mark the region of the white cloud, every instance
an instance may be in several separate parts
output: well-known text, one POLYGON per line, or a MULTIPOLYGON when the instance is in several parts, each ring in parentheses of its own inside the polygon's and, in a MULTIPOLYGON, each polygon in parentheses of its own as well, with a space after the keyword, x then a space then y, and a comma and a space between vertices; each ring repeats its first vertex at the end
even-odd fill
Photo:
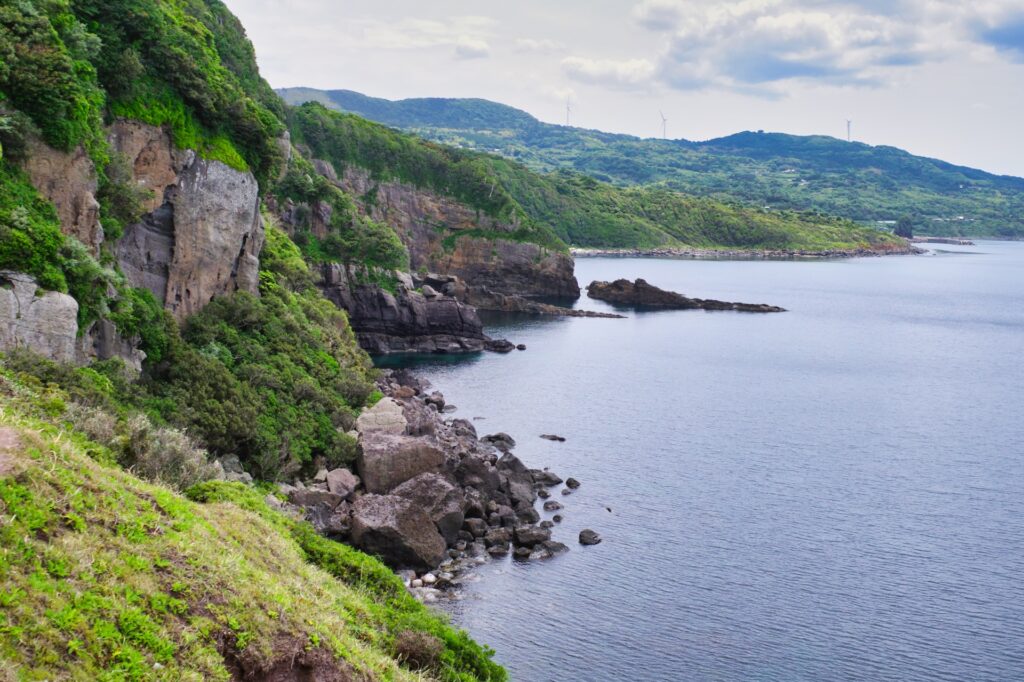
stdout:
POLYGON ((486 57, 491 53, 489 40, 493 34, 494 20, 488 17, 472 16, 457 16, 441 20, 408 18, 398 22, 368 21, 362 28, 362 43, 368 49, 408 50, 412 49, 451 48, 456 58, 467 59, 486 57))
POLYGON ((556 40, 546 39, 518 38, 515 42, 515 49, 520 52, 552 53, 561 51, 565 49, 565 44, 556 40))
POLYGON ((562 59, 562 69, 567 76, 580 82, 620 88, 637 88, 649 85, 655 72, 655 65, 647 59, 633 59, 620 61, 573 56, 562 59))

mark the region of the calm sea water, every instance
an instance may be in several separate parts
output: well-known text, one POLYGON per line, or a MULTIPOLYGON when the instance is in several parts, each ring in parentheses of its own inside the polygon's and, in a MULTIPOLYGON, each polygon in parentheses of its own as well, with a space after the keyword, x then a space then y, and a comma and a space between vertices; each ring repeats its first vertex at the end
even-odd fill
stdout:
MULTIPOLYGON (((456 622, 493 648, 516 680, 1024 680, 1024 243, 980 243, 975 247, 943 247, 933 255, 830 262, 713 262, 642 259, 580 259, 579 280, 643 277, 659 286, 696 296, 783 305, 790 312, 774 315, 699 312, 629 313, 629 319, 500 320, 491 332, 528 345, 527 352, 422 363, 421 370, 483 434, 506 430, 518 440, 517 454, 529 464, 578 478, 583 486, 569 498, 555 537, 573 547, 569 554, 546 562, 488 564, 450 610, 456 622), (576 534, 587 526, 604 535, 603 545, 580 547, 576 534), (565 444, 541 440, 542 432, 564 435, 565 444)), ((610 309, 584 297, 579 306, 610 309)))

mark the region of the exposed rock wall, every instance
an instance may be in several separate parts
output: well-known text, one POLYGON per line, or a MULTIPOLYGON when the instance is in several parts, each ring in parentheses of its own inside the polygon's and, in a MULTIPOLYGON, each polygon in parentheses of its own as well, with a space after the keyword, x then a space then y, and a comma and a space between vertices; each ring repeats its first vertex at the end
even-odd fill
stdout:
POLYGON ((439 294, 427 285, 421 293, 413 289, 411 280, 400 282, 394 294, 375 284, 361 283, 358 274, 362 269, 332 263, 322 268, 322 288, 326 297, 348 313, 350 323, 361 346, 370 353, 380 354, 403 352, 439 353, 480 351, 494 346, 492 340, 484 334, 483 326, 474 308, 463 304, 454 298, 439 294))
POLYGON ((318 160, 315 165, 319 172, 356 197, 375 196, 372 202, 358 202, 372 219, 392 225, 410 252, 411 269, 455 275, 475 285, 482 285, 507 294, 577 298, 581 292, 573 273, 573 259, 568 254, 551 251, 535 244, 496 239, 487 239, 466 236, 455 240, 454 248, 446 250, 442 242, 450 231, 483 230, 489 232, 513 233, 519 226, 515 223, 503 223, 449 197, 399 182, 376 182, 365 169, 349 167, 338 177, 329 163, 318 160))
POLYGON ((39 292, 37 283, 33 278, 25 274, 0 270, 0 349, 25 347, 53 360, 65 362, 75 361, 76 348, 78 303, 71 296, 55 292, 39 292))
POLYGON ((258 184, 251 173, 235 170, 220 162, 201 159, 194 152, 175 149, 167 131, 133 121, 117 121, 111 128, 110 141, 116 151, 126 156, 140 185, 151 190, 152 197, 146 207, 149 211, 139 223, 129 226, 117 247, 117 257, 122 270, 132 285, 148 288, 179 320, 199 310, 215 297, 238 290, 255 292, 258 284, 258 255, 265 237, 259 210, 258 184))
POLYGON ((94 255, 98 254, 104 237, 99 218, 100 207, 96 197, 98 182, 94 164, 81 146, 70 153, 59 151, 36 139, 29 139, 27 156, 24 167, 32 183, 40 193, 54 204, 64 233, 74 237, 90 248, 94 255))

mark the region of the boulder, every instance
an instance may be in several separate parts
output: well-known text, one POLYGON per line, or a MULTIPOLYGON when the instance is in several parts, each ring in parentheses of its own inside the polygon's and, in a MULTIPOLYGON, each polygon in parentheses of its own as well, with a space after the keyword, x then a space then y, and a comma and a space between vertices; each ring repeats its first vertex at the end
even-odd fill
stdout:
POLYGON ((565 442, 566 438, 558 435, 552 434, 541 434, 540 438, 555 442, 565 442))
POLYGON ((495 467, 482 457, 472 454, 463 458, 456 467, 455 474, 460 485, 477 489, 485 498, 490 499, 501 486, 501 476, 495 467))
POLYGON ((417 508, 424 510, 434 522, 447 544, 454 544, 458 539, 458 532, 463 527, 465 501, 462 491, 444 476, 436 473, 423 473, 394 488, 390 494, 410 500, 417 508))
MULTIPOLYGON (((486 522, 482 519, 478 518, 469 518, 464 520, 463 528, 470 534, 472 538, 480 538, 484 537, 488 530, 486 522)), ((458 537, 462 537, 461 532, 458 537)))
POLYGON ((557 511, 563 509, 563 505, 556 501, 551 500, 544 502, 543 507, 544 511, 557 511))
POLYGON ((351 528, 351 506, 346 502, 342 502, 336 507, 321 503, 305 508, 305 519, 321 534, 334 540, 344 540, 348 538, 351 528))
POLYGON ((496 467, 501 477, 502 484, 501 488, 512 500, 516 505, 525 504, 533 504, 537 498, 533 476, 523 463, 516 456, 506 451, 498 461, 496 467))
POLYGON ((483 442, 491 445, 503 452, 507 452, 515 447, 516 443, 514 439, 508 434, 500 431, 499 433, 487 435, 480 439, 483 442))
POLYGON ((550 487, 561 484, 563 480, 553 472, 546 470, 531 469, 530 472, 536 484, 550 487))
POLYGON ((488 531, 484 538, 484 540, 488 547, 498 544, 507 545, 512 539, 513 534, 511 530, 507 528, 496 528, 488 531))
POLYGON ((524 525, 518 526, 514 529, 514 540, 516 545, 530 547, 544 542, 550 540, 551 536, 551 530, 535 526, 530 526, 524 525))
POLYGON ((371 493, 385 493, 404 482, 422 473, 439 471, 445 461, 444 454, 431 442, 426 439, 382 433, 375 433, 371 435, 364 435, 360 440, 360 451, 356 462, 357 470, 366 490, 371 493))
POLYGON ((579 535, 579 543, 582 545, 594 545, 599 544, 602 540, 601 535, 590 529, 583 529, 579 535))
POLYGON ((360 483, 359 478, 346 468, 339 468, 328 472, 325 477, 329 491, 336 494, 341 495, 343 499, 348 499, 356 489, 360 483))
POLYGON ((569 551, 569 547, 564 544, 556 541, 549 540, 541 543, 541 546, 552 555, 562 554, 569 551))
POLYGON ((401 404, 390 398, 383 398, 373 406, 363 411, 356 420, 356 430, 361 434, 380 433, 397 435, 405 433, 408 424, 401 404))
POLYGON ((354 545, 365 552, 379 556, 390 566, 418 570, 431 570, 444 560, 446 546, 432 519, 411 501, 397 496, 368 494, 359 498, 353 505, 351 531, 351 538, 354 545))
POLYGON ((578 489, 581 485, 579 481, 571 477, 565 481, 566 486, 570 489, 578 489))
POLYGON ((328 491, 310 488, 292 490, 289 494, 288 499, 293 504, 304 507, 312 507, 321 504, 325 505, 332 509, 338 506, 344 499, 341 495, 328 491))

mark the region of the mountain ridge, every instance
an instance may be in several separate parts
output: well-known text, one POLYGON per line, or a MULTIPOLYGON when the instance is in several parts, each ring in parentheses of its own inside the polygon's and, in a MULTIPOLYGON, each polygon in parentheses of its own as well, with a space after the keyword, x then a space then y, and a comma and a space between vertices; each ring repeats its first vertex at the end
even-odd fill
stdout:
POLYGON ((746 131, 704 141, 662 140, 544 123, 529 114, 503 104, 477 99, 418 98, 392 101, 351 91, 286 88, 277 91, 291 105, 307 98, 442 142, 507 156, 540 171, 571 169, 607 182, 624 185, 657 185, 695 195, 784 209, 821 211, 865 223, 895 221, 906 214, 914 218, 920 231, 938 235, 1024 237, 1024 178, 996 174, 934 158, 919 156, 893 146, 850 142, 823 135, 800 136, 774 132, 746 131))

